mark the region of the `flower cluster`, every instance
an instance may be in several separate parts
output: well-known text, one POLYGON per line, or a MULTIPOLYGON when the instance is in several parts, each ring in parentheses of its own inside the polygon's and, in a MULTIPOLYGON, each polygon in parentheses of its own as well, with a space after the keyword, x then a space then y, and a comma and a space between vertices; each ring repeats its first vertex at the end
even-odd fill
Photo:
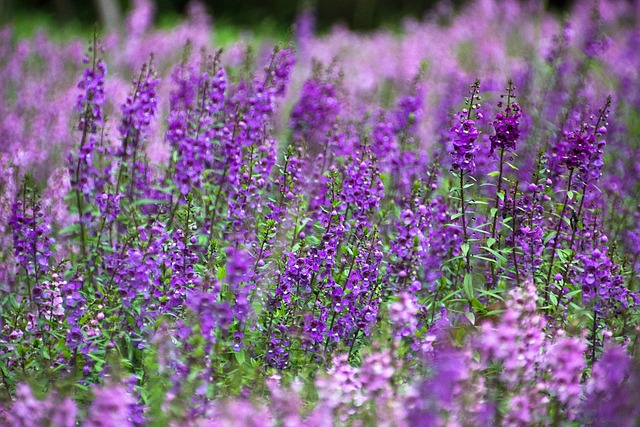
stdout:
POLYGON ((178 153, 178 159, 176 163, 176 175, 175 179, 179 191, 183 196, 189 193, 193 187, 197 189, 201 187, 205 165, 213 161, 212 144, 217 132, 217 123, 216 114, 222 107, 226 86, 226 76, 223 68, 212 75, 205 73, 199 75, 191 68, 183 64, 174 71, 173 77, 178 86, 172 95, 166 138, 178 153))
POLYGON ((156 87, 160 81, 153 74, 151 61, 148 66, 143 67, 141 71, 141 76, 143 76, 140 81, 134 81, 134 85, 135 89, 134 93, 128 96, 125 102, 121 107, 122 113, 122 118, 119 127, 120 134, 124 142, 123 151, 123 156, 130 156, 137 151, 140 141, 149 135, 151 123, 155 116, 157 109, 157 104, 156 87))
POLYGON ((523 288, 511 291, 512 298, 508 301, 506 310, 502 317, 501 322, 496 326, 488 324, 483 327, 483 341, 480 349, 486 358, 503 362, 503 372, 501 377, 510 389, 534 381, 536 377, 536 371, 544 341, 544 333, 545 319, 537 313, 537 299, 536 288, 530 279, 523 288))
MULTIPOLYGON (((467 101, 468 107, 456 113, 454 125, 450 128, 450 136, 452 147, 452 165, 455 170, 472 173, 476 168, 475 159, 476 154, 479 150, 476 141, 480 135, 476 123, 472 118, 472 112, 479 108, 480 104, 474 102, 479 99, 479 81, 476 81, 470 91, 471 96, 467 101)), ((476 110, 476 119, 482 120, 482 114, 476 110)))
POLYGON ((16 200, 13 205, 12 210, 12 216, 9 223, 13 231, 13 244, 14 254, 19 264, 26 270, 28 274, 34 276, 36 283, 38 283, 43 273, 47 271, 49 264, 49 258, 52 256, 51 247, 54 241, 50 236, 50 226, 47 218, 41 208, 39 203, 29 203, 29 200, 16 200))
POLYGON ((621 274, 620 266, 613 263, 607 254, 608 247, 595 248, 590 255, 586 254, 579 254, 578 257, 582 264, 583 272, 579 280, 582 285, 582 295, 583 301, 587 304, 593 304, 595 309, 600 315, 609 316, 617 314, 632 307, 636 307, 640 301, 637 294, 624 286, 624 278, 621 274))
MULTIPOLYGON (((76 108, 81 114, 78 126, 78 130, 82 133, 80 145, 76 154, 69 154, 68 161, 72 187, 87 197, 100 185, 100 175, 95 163, 96 150, 101 150, 102 136, 100 132, 104 125, 105 83, 107 69, 105 62, 101 59, 97 59, 97 54, 94 47, 92 67, 85 69, 83 77, 77 87, 84 91, 77 98, 76 108)), ((83 62, 88 63, 91 59, 84 57, 83 62)))
POLYGON ((319 146, 335 123, 340 113, 340 104, 338 100, 338 95, 334 84, 329 81, 323 81, 319 79, 310 79, 305 82, 301 90, 301 94, 299 102, 295 105, 291 113, 291 125, 294 139, 302 142, 309 147, 307 149, 314 153, 320 150, 319 146))
POLYGON ((550 373, 548 384, 549 389, 554 397, 556 397, 560 403, 564 405, 569 419, 574 419, 581 403, 581 397, 583 392, 581 382, 581 375, 584 368, 585 362, 583 355, 586 350, 586 343, 581 339, 573 337, 561 337, 559 340, 547 349, 546 366, 550 373))
MULTIPOLYGON (((499 112, 493 122, 491 123, 496 134, 490 136, 491 146, 490 154, 492 154, 496 149, 512 151, 516 149, 516 143, 520 135, 519 125, 520 125, 519 119, 522 115, 521 108, 516 102, 513 102, 506 106, 504 112, 499 112)), ((509 98, 513 97, 513 95, 509 93, 509 98)), ((499 102, 498 107, 503 106, 499 102)))

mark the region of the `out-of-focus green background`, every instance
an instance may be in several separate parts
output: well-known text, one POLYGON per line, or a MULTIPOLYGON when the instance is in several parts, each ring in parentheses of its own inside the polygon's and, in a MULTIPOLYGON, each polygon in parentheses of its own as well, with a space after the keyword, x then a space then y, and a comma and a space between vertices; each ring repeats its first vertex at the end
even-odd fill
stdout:
MULTIPOLYGON (((285 32, 302 10, 311 8, 315 10, 317 30, 323 31, 339 23, 355 30, 369 30, 382 27, 396 27, 406 16, 419 19, 439 5, 455 9, 470 0, 304 0, 204 0, 202 2, 218 24, 235 26, 243 29, 268 28, 285 32)), ((71 26, 78 25, 83 27, 97 21, 106 26, 117 25, 123 15, 131 8, 133 0, 0 0, 0 23, 17 22, 28 27, 45 23, 57 25, 61 23, 71 26)), ((185 12, 189 0, 154 0, 159 25, 169 25, 179 19, 185 12)), ((568 7, 572 0, 538 0, 544 2, 547 8, 560 11, 568 7)))

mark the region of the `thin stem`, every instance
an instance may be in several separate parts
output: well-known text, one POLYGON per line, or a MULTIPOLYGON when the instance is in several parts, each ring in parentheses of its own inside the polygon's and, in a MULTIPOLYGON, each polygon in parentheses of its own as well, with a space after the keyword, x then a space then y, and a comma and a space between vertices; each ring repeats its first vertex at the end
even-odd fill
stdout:
MULTIPOLYGON (((581 215, 585 197, 586 189, 586 184, 582 190, 581 198, 576 216, 575 222, 572 226, 572 232, 568 248, 573 252, 573 248, 578 228, 578 224, 581 215)), ((575 255, 572 253, 565 265, 563 276, 563 280, 567 280, 569 269, 575 255)))
POLYGON ((491 229, 491 237, 495 239, 496 235, 497 223, 498 211, 500 196, 502 189, 502 180, 503 170, 504 156, 505 152, 504 148, 501 148, 499 167, 499 171, 497 189, 494 207, 495 211, 493 217, 493 221, 491 229))
POLYGON ((561 228, 564 221, 564 217, 566 210, 568 202, 569 192, 571 190, 571 186, 573 177, 574 169, 571 169, 568 180, 567 190, 564 197, 563 206, 553 240, 554 240, 549 268, 547 277, 545 290, 547 299, 549 298, 551 277, 553 269, 556 252, 558 245, 560 234, 561 228))
POLYGON ((596 357, 597 335, 597 313, 594 307, 594 312, 592 328, 592 348, 590 365, 593 367, 596 357))
MULTIPOLYGON (((461 217, 463 232, 463 243, 468 243, 468 238, 466 224, 466 209, 464 201, 464 171, 460 170, 460 197, 461 213, 461 217)), ((470 253, 472 248, 468 248, 466 255, 466 263, 465 268, 469 273, 471 270, 470 262, 471 258, 470 253)))
POLYGON ((517 260, 516 247, 516 242, 515 238, 517 231, 516 203, 516 199, 518 188, 519 183, 520 182, 516 181, 514 192, 512 211, 512 219, 513 223, 512 230, 513 241, 512 254, 513 261, 515 268, 516 279, 516 283, 520 282, 519 276, 520 276, 519 272, 519 268, 517 260))

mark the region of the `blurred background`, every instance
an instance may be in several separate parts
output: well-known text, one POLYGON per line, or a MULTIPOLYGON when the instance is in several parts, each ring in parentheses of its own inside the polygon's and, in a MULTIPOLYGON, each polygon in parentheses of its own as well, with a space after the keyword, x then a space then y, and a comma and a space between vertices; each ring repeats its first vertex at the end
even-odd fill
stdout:
MULTIPOLYGON (((249 29, 256 26, 269 26, 286 32, 301 11, 311 8, 316 12, 317 31, 323 32, 338 23, 355 30, 370 30, 382 27, 391 28, 398 26, 402 20, 408 17, 419 19, 437 7, 458 8, 468 0, 364 0, 206 0, 201 1, 217 22, 249 29)), ((57 23, 86 26, 98 22, 107 27, 120 26, 121 19, 132 6, 132 0, 0 0, 0 24, 32 18, 36 20, 51 20, 57 23)), ((185 13, 188 0, 155 0, 157 15, 157 23, 167 25, 177 21, 185 13)), ((561 12, 570 6, 571 0, 543 0, 547 9, 561 12)))

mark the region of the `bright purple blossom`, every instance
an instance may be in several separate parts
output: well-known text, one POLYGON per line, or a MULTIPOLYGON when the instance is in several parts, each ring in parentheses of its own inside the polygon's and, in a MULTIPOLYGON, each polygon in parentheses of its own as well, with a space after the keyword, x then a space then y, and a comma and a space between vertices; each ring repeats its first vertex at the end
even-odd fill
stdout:
POLYGON ((305 144, 312 153, 319 152, 323 140, 329 136, 327 134, 332 128, 340 113, 340 104, 338 100, 338 95, 335 86, 332 82, 322 80, 318 78, 307 80, 302 87, 299 101, 294 107, 291 113, 290 125, 293 130, 293 138, 305 144))
MULTIPOLYGON (((23 383, 17 387, 15 403, 10 408, 6 422, 6 427, 40 427, 46 425, 54 425, 58 427, 72 427, 76 426, 76 418, 78 411, 74 402, 69 398, 63 398, 55 393, 50 394, 45 400, 39 400, 34 397, 29 386, 23 383)), ((2 421, 2 415, 0 412, 0 421, 2 421)))
MULTIPOLYGON (((499 112, 492 124, 495 134, 490 136, 489 138, 491 142, 491 154, 497 149, 514 151, 516 147, 516 143, 520 135, 519 124, 519 120, 522 114, 520 106, 515 102, 513 102, 505 108, 504 112, 499 112)), ((501 107, 501 102, 498 106, 501 107)))
POLYGON ((480 134, 475 121, 472 118, 472 112, 476 110, 476 117, 478 120, 482 119, 482 114, 478 111, 479 105, 475 101, 479 99, 479 81, 476 81, 470 91, 471 97, 466 100, 467 107, 455 114, 455 122, 450 131, 450 138, 452 146, 451 157, 452 155, 452 165, 455 170, 460 170, 462 173, 467 172, 472 173, 475 169, 475 157, 480 148, 475 144, 480 134))
POLYGON ((213 141, 218 131, 217 115, 223 106, 227 83, 225 69, 220 69, 212 74, 206 73, 199 74, 192 68, 184 64, 174 70, 173 79, 177 87, 171 95, 171 109, 169 116, 166 138, 178 155, 175 180, 179 191, 183 196, 189 193, 192 188, 201 189, 203 175, 206 165, 213 163, 213 141))
POLYGON ((594 364, 591 376, 585 387, 586 397, 582 405, 582 422, 590 425, 633 426, 640 416, 640 409, 637 404, 640 393, 640 377, 637 365, 623 347, 611 345, 605 349, 600 360, 594 364))
POLYGON ((50 236, 50 224, 39 203, 34 203, 27 200, 16 200, 12 207, 12 215, 9 222, 13 232, 13 250, 17 261, 24 268, 28 274, 33 276, 37 283, 41 280, 41 276, 47 271, 49 264, 49 259, 52 255, 51 246, 54 241, 50 236))
POLYGON ((594 248, 591 254, 578 254, 577 258, 581 261, 583 272, 578 279, 582 286, 582 299, 585 304, 593 304, 597 313, 606 317, 618 314, 630 308, 635 308, 640 302, 638 294, 625 287, 625 281, 620 266, 613 263, 607 254, 608 247, 594 248))
POLYGON ((571 337, 562 337, 548 349, 545 358, 545 363, 550 372, 548 383, 548 387, 554 397, 556 397, 561 404, 565 405, 566 414, 569 419, 574 419, 581 403, 581 398, 583 391, 581 381, 582 372, 585 367, 585 360, 584 356, 587 346, 583 339, 571 337))
POLYGON ((87 427, 102 427, 119 425, 124 427, 133 425, 130 414, 130 405, 132 402, 132 396, 126 391, 125 387, 117 385, 98 388, 94 388, 94 398, 92 403, 88 410, 87 416, 83 425, 87 427))

